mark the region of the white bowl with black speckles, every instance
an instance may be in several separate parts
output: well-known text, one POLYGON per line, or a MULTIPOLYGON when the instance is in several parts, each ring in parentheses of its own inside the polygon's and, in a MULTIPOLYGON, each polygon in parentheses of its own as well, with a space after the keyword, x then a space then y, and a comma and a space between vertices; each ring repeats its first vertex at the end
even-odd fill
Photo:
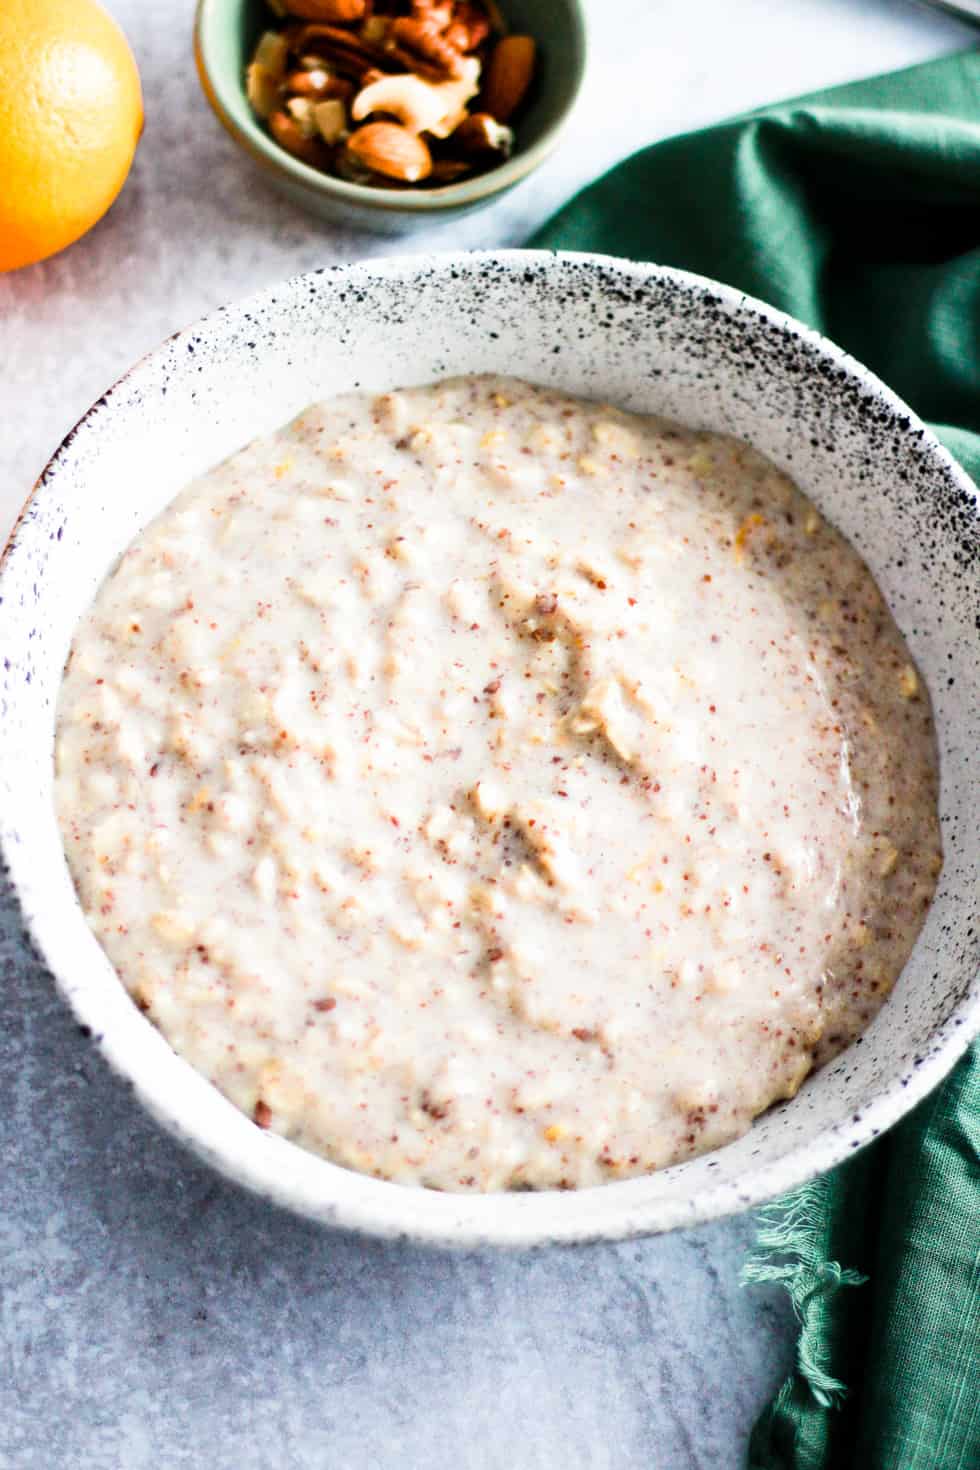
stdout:
POLYGON ((504 252, 392 260, 301 276, 180 333, 141 362, 91 409, 52 459, 14 532, 0 571, 0 881, 12 886, 32 940, 84 1027, 158 1120, 226 1175, 312 1218, 381 1235, 468 1246, 616 1238, 688 1225, 759 1203, 836 1164, 897 1120, 943 1077, 980 1027, 976 765, 980 744, 980 521, 975 488, 916 417, 860 365, 785 316, 710 281, 665 269, 592 256, 504 252), (895 991, 863 1038, 733 1145, 645 1178, 574 1192, 455 1196, 399 1186, 346 1171, 255 1127, 173 1051, 131 1001, 81 915, 64 858, 52 800, 54 708, 61 674, 76 623, 123 548, 189 479, 318 398, 358 386, 379 389, 483 370, 501 372, 738 435, 785 467, 869 562, 931 688, 941 751, 941 801, 945 864, 933 908, 895 991))

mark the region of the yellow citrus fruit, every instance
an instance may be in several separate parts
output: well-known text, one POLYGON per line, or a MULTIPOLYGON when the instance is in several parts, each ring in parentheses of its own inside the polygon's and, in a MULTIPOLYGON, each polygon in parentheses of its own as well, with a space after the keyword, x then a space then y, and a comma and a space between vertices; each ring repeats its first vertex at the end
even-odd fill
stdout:
POLYGON ((127 177, 142 127, 143 113, 139 77, 134 57, 120 28, 96 0, 0 0, 0 273, 46 258, 78 239, 109 209, 127 177))

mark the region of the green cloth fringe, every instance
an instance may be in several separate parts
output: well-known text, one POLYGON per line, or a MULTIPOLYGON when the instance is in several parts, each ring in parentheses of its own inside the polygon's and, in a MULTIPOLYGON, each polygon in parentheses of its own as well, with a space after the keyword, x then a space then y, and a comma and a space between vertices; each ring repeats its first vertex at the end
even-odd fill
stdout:
MULTIPOLYGON (((827 1300, 843 1288, 861 1285, 869 1279, 865 1274, 826 1258, 819 1228, 828 1208, 830 1189, 827 1178, 819 1178, 758 1211, 759 1228, 756 1239, 756 1251, 744 1265, 741 1275, 742 1284, 779 1284, 787 1291, 800 1327, 797 1349, 797 1368, 817 1403, 823 1407, 838 1407, 846 1394, 846 1386, 828 1371, 829 1355, 818 1305, 826 1308, 827 1300)), ((781 1388, 779 1398, 786 1402, 793 1391, 790 1380, 781 1388)))

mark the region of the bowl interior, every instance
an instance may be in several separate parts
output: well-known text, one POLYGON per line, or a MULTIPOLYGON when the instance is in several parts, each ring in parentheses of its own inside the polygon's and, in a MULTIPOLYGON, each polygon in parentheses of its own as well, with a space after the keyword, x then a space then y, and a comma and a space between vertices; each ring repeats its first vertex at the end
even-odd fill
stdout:
POLYGON ((382 1233, 468 1244, 610 1237, 686 1224, 756 1203, 833 1164, 888 1125, 939 1080, 976 1029, 980 1012, 975 763, 980 744, 980 653, 976 637, 980 533, 975 490, 903 405, 842 354, 781 316, 726 289, 674 271, 585 256, 502 252, 381 262, 300 277, 181 333, 139 365, 94 407, 55 457, 15 531, 0 578, 0 847, 30 932, 62 989, 114 1064, 163 1122, 228 1174, 311 1216, 382 1233), (83 919, 68 874, 52 803, 53 708, 75 622, 128 542, 189 479, 321 396, 357 387, 379 390, 476 370, 502 372, 741 436, 785 468, 867 558, 931 687, 941 747, 941 805, 946 862, 935 903, 896 991, 861 1040, 732 1146, 651 1176, 572 1194, 453 1196, 403 1188, 347 1172, 255 1128, 172 1051, 132 1003, 83 919))
POLYGON ((311 188, 381 207, 424 211, 443 208, 507 187, 527 171, 527 164, 542 158, 576 98, 584 67, 584 29, 578 0, 501 0, 500 8, 513 32, 533 34, 539 44, 537 73, 529 97, 515 124, 515 148, 510 161, 472 179, 437 189, 391 190, 361 186, 320 173, 288 155, 272 139, 249 105, 244 90, 244 73, 261 33, 278 23, 264 0, 200 0, 198 23, 199 54, 217 103, 233 126, 262 158, 311 188))

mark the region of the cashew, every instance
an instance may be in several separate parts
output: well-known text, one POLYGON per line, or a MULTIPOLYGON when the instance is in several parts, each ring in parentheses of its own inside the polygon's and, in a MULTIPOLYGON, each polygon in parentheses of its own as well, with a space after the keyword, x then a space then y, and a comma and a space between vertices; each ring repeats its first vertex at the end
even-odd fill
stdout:
POLYGON ((285 72, 288 55, 288 39, 283 32, 268 31, 262 35, 251 60, 276 80, 281 80, 285 72))
POLYGON ((295 97, 289 99, 286 104, 286 110, 297 125, 302 135, 306 139, 314 138, 317 133, 313 102, 309 98, 295 97))
POLYGON ((431 83, 411 74, 386 76, 363 88, 355 98, 351 108, 352 119, 362 121, 375 112, 382 112, 398 119, 407 130, 416 134, 426 132, 437 138, 448 137, 462 119, 466 103, 477 91, 479 63, 468 57, 465 75, 459 79, 437 84, 431 83))
POLYGON ((346 115, 343 102, 338 98, 332 98, 314 103, 313 112, 317 128, 321 136, 327 144, 334 144, 342 137, 346 129, 346 115))
POLYGON ((278 106, 280 94, 280 83, 274 75, 258 63, 253 63, 248 66, 246 73, 246 96, 253 110, 260 119, 267 120, 278 106))

